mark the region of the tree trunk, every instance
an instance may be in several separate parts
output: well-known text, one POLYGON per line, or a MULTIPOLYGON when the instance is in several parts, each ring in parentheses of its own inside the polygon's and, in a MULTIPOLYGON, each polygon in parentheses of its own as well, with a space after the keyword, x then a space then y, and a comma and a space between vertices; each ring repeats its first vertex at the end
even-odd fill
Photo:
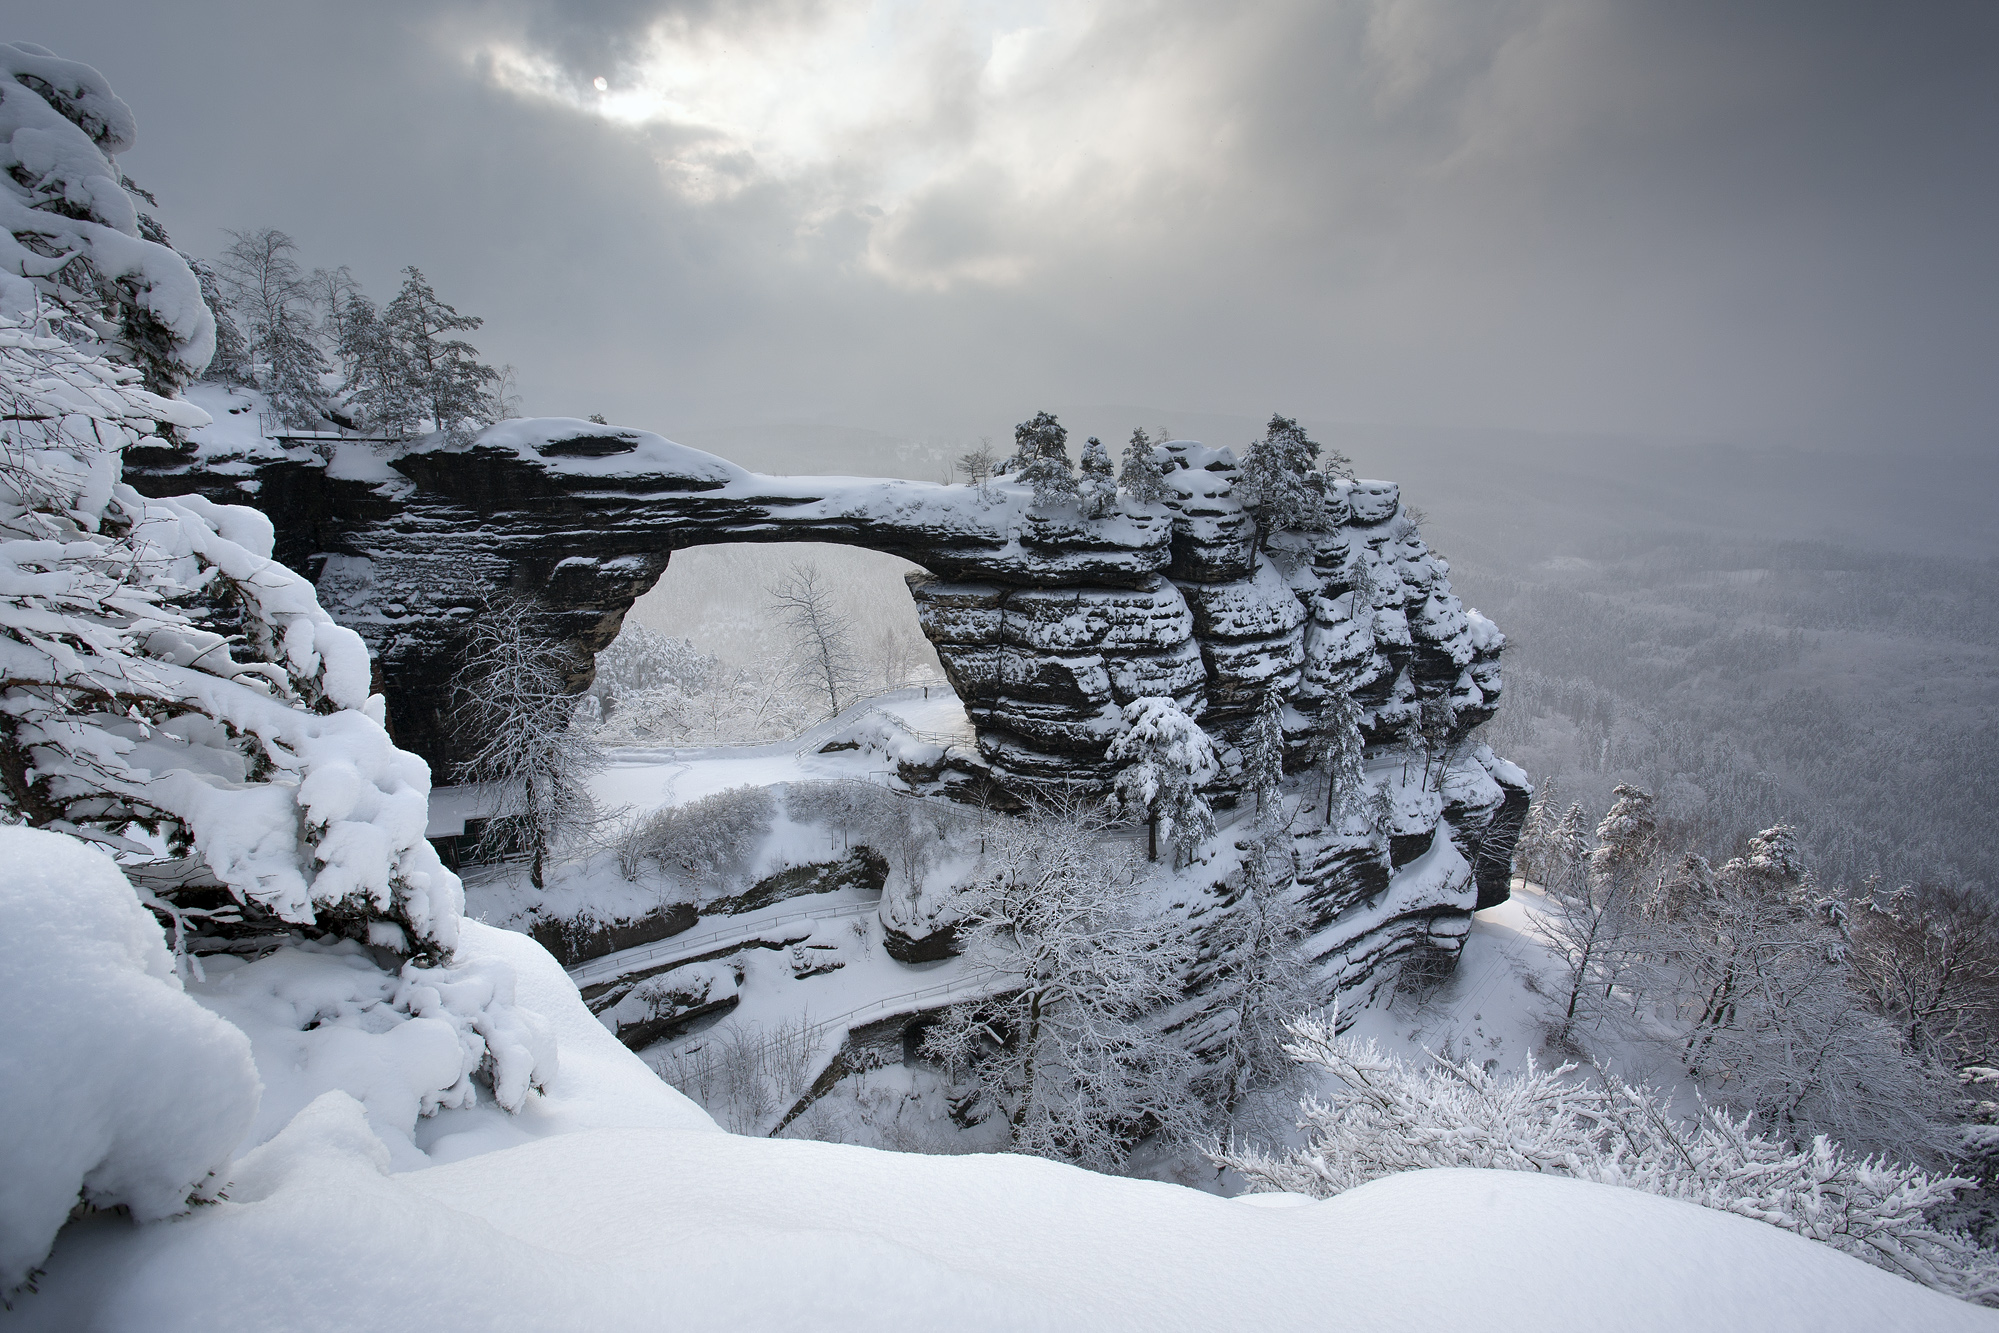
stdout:
POLYGON ((1157 862, 1157 845, 1158 817, 1155 813, 1148 818, 1148 860, 1157 862))

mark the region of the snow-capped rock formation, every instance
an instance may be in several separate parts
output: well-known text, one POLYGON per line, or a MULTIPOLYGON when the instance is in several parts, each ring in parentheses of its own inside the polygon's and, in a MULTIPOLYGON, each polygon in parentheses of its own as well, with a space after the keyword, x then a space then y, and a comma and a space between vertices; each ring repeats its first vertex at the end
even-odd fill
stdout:
MULTIPOLYGON (((213 431, 186 449, 127 456, 134 485, 155 494, 195 491, 264 509, 278 530, 278 557, 315 580, 323 605, 370 641, 397 742, 448 768, 477 741, 448 725, 449 689, 470 620, 503 594, 531 600, 543 635, 572 646, 579 690, 633 601, 656 581, 675 550, 723 542, 812 540, 862 546, 911 559, 928 573, 910 578, 918 618, 975 725, 988 775, 1001 791, 1053 779, 1110 786, 1106 752, 1125 704, 1144 696, 1169 696, 1214 736, 1224 764, 1223 795, 1241 768, 1240 744, 1263 694, 1274 687, 1289 702, 1284 725, 1296 759, 1330 694, 1353 695, 1383 796, 1343 827, 1302 840, 1303 875, 1321 926, 1379 911, 1409 923, 1396 948, 1454 944, 1472 905, 1501 901, 1527 786, 1519 771, 1466 740, 1498 704, 1500 632, 1451 593, 1446 562, 1428 550, 1392 482, 1335 482, 1328 531, 1273 533, 1258 551, 1253 522, 1234 495, 1235 454, 1183 440, 1161 447, 1170 492, 1161 504, 1120 499, 1103 517, 1086 518, 1073 502, 1038 505, 1023 484, 946 485, 899 480, 762 476, 649 433, 567 419, 508 421, 463 444, 432 443, 380 453, 355 441, 286 450, 260 440, 229 449, 213 431), (1392 876, 1428 856, 1421 910, 1380 902, 1392 876), (1382 775, 1388 746, 1432 757, 1394 760, 1399 777, 1382 775)), ((1326 956, 1337 955, 1352 932, 1335 929, 1326 956)))

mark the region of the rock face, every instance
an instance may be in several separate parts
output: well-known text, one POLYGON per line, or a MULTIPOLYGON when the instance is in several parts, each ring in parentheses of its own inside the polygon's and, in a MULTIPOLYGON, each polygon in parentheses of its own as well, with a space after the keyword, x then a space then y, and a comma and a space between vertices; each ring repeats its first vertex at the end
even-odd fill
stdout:
POLYGON ((127 479, 149 495, 197 493, 263 509, 278 530, 277 558, 315 580, 323 606, 371 644, 394 738, 446 774, 478 744, 450 721, 451 685, 472 622, 500 597, 527 602, 540 636, 568 646, 579 691, 634 600, 655 583, 675 550, 712 543, 810 540, 862 546, 907 558, 926 571, 909 579, 917 615, 978 732, 986 791, 1005 797, 1049 779, 1107 787, 1113 774, 1103 756, 1128 701, 1170 695, 1214 736, 1226 769, 1217 794, 1226 804, 1241 770, 1241 740, 1267 690, 1283 695, 1287 738, 1298 751, 1328 696, 1350 692, 1363 706, 1363 729, 1377 770, 1389 748, 1422 733, 1420 779, 1398 784, 1391 811, 1301 841, 1301 880, 1329 946, 1324 956, 1461 937, 1470 907, 1501 900, 1528 787, 1523 774, 1467 739, 1499 702, 1501 634, 1451 593, 1446 562, 1428 550, 1392 482, 1337 482, 1330 531, 1273 533, 1258 547, 1254 522, 1234 497, 1235 455, 1187 441, 1161 447, 1170 494, 1160 505, 1120 500, 1106 517, 1086 519, 1072 503, 1038 507, 1023 485, 951 486, 896 480, 764 477, 645 432, 557 419, 506 422, 463 444, 434 443, 377 455, 362 443, 233 454, 202 446, 127 455, 127 479))

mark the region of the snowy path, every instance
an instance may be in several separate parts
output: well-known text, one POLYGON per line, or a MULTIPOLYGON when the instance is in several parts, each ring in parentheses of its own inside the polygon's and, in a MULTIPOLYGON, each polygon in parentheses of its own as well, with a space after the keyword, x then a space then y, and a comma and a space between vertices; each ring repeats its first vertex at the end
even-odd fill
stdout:
POLYGON ((877 902, 825 902, 802 908, 797 906, 801 899, 790 900, 756 912, 722 918, 727 924, 705 932, 688 933, 584 961, 567 970, 580 989, 617 978, 640 968, 671 966, 674 961, 690 959, 729 945, 757 940, 776 927, 806 921, 834 920, 866 915, 877 911, 877 902))
POLYGON ((840 779, 886 780, 889 766, 879 756, 847 751, 821 755, 818 750, 838 733, 872 711, 891 715, 920 739, 943 745, 971 746, 976 738, 961 703, 947 687, 931 686, 928 699, 922 686, 892 691, 859 702, 791 739, 747 744, 650 748, 630 747, 611 750, 607 765, 592 783, 593 792, 606 807, 628 806, 640 810, 687 803, 742 784, 764 786, 787 781, 840 779))

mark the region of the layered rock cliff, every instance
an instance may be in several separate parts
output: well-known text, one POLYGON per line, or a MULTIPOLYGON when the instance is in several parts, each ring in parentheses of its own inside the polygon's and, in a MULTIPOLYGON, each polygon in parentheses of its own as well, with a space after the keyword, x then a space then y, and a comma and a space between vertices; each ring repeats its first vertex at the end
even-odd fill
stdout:
POLYGON ((129 480, 152 495, 191 492, 260 508, 275 522, 278 558, 316 581, 323 606, 369 641, 396 739, 446 774, 478 741, 453 727, 449 695, 471 622, 503 595, 529 603, 539 635, 568 646, 579 691, 634 600, 655 583, 675 550, 730 541, 823 541, 888 551, 923 567, 909 579, 917 616, 976 727, 988 790, 1004 795, 1050 779, 1109 785, 1104 753, 1124 704, 1140 696, 1171 695, 1216 738, 1227 768, 1218 795, 1226 803, 1242 763, 1238 744, 1266 690, 1284 697, 1287 739, 1300 747, 1329 694, 1349 691, 1359 702, 1378 786, 1394 794, 1341 825, 1299 835, 1301 878, 1329 967, 1355 949, 1451 947, 1472 905, 1500 901, 1526 794, 1525 777, 1468 739, 1499 701, 1501 634, 1451 593, 1446 562, 1428 549, 1392 482, 1337 482, 1327 532, 1271 534, 1259 551, 1253 522, 1234 496, 1236 456, 1189 441, 1162 446, 1170 495, 1158 505, 1120 500, 1104 518, 1084 518, 1073 504, 1036 505, 1026 487, 1001 481, 975 488, 886 479, 765 477, 647 433, 561 419, 505 422, 470 441, 388 449, 344 440, 288 449, 266 442, 234 450, 205 445, 128 457, 129 480), (1422 893, 1387 891, 1409 873, 1421 862, 1422 893))

